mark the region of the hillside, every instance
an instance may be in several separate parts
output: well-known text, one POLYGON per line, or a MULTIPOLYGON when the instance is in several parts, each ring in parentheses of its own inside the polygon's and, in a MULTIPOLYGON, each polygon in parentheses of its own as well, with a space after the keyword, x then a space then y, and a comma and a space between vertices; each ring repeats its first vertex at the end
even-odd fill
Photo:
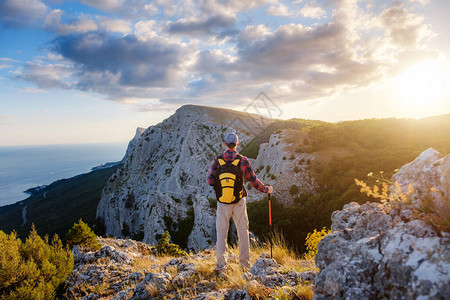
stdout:
MULTIPOLYGON (((242 153, 252 157, 256 150, 258 154, 251 162, 258 176, 264 183, 273 185, 275 189, 272 202, 273 225, 284 234, 290 243, 302 252, 306 234, 315 229, 331 225, 331 213, 350 202, 365 203, 368 199, 354 183, 354 178, 366 179, 368 173, 383 171, 384 178, 390 178, 394 171, 415 157, 422 151, 431 147, 444 154, 450 152, 450 114, 418 120, 382 119, 350 121, 333 124, 327 122, 294 119, 289 121, 273 120, 245 113, 207 107, 188 105, 181 108, 172 116, 161 123, 146 129, 138 128, 136 135, 129 145, 121 167, 93 172, 74 178, 59 181, 19 204, 12 205, 0 208, 0 229, 9 232, 15 228, 23 238, 33 221, 41 234, 64 234, 80 217, 92 226, 97 213, 97 230, 105 225, 106 233, 121 237, 129 237, 153 244, 167 228, 176 243, 185 248, 205 248, 215 240, 215 202, 213 192, 205 180, 213 157, 223 151, 222 140, 225 132, 237 130, 241 139, 242 153), (27 226, 22 226, 22 211, 27 205, 27 226)), ((247 185, 249 192, 248 210, 251 230, 259 237, 266 236, 268 225, 268 206, 263 194, 257 192, 247 185)), ((368 178, 369 183, 373 183, 375 179, 368 178)))
POLYGON ((0 207, 0 230, 8 233, 15 230, 21 239, 25 239, 29 233, 33 223, 38 230, 39 234, 43 235, 47 234, 51 236, 56 233, 63 238, 69 229, 81 218, 91 226, 94 224, 96 209, 101 196, 101 192, 107 181, 119 166, 112 167, 98 170, 76 176, 72 178, 59 180, 34 193, 26 199, 20 202, 11 205, 0 207), (24 210, 27 221, 24 225, 23 218, 24 210))
MULTIPOLYGON (((325 123, 302 129, 288 129, 272 135, 269 144, 260 144, 260 153, 254 164, 254 168, 259 170, 259 177, 274 186, 276 192, 272 207, 274 226, 283 232, 287 238, 301 251, 307 233, 324 226, 330 227, 332 212, 341 209, 346 203, 355 202, 362 204, 370 199, 359 192, 360 188, 354 183, 354 178, 367 180, 369 184, 375 183, 375 179, 366 177, 369 172, 377 174, 382 170, 384 178, 389 179, 395 170, 416 157, 427 148, 431 147, 444 154, 450 153, 450 114, 417 120, 397 119, 374 119, 342 122, 334 124, 325 123)), ((254 233, 260 236, 267 233, 267 219, 260 217, 268 214, 267 199, 248 204, 250 228, 254 233)))

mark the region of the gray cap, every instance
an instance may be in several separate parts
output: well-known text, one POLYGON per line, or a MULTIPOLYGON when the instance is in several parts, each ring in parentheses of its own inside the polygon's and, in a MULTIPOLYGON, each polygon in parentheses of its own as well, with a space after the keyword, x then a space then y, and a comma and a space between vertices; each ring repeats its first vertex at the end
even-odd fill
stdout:
POLYGON ((227 145, 232 143, 237 144, 238 144, 238 136, 234 133, 228 133, 225 137, 225 144, 227 144, 227 145))

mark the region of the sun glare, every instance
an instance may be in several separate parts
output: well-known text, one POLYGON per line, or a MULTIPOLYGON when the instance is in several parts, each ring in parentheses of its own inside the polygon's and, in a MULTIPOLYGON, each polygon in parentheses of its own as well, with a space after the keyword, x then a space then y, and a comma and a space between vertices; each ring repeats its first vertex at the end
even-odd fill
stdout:
POLYGON ((400 95, 409 106, 413 106, 417 109, 426 107, 431 105, 435 105, 443 99, 444 95, 446 86, 445 86, 447 74, 443 62, 440 60, 428 60, 416 64, 409 68, 402 74, 398 78, 398 90, 400 95))

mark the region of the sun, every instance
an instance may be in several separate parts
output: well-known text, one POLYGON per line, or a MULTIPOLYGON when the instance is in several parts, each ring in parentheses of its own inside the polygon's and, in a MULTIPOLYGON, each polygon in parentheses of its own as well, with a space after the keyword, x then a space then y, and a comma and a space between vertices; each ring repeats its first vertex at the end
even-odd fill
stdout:
POLYGON ((431 60, 423 61, 414 65, 409 68, 397 78, 397 87, 399 95, 408 106, 418 109, 438 104, 444 96, 446 88, 446 80, 447 74, 442 60, 439 59, 435 60, 431 60))

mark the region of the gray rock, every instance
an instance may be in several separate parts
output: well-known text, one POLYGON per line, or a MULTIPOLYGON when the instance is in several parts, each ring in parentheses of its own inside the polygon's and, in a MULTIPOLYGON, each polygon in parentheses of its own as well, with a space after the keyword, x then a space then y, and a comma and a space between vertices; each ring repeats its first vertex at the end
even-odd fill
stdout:
POLYGON ((151 286, 156 288, 158 296, 165 293, 167 286, 171 281, 171 276, 167 273, 148 273, 142 281, 136 286, 134 290, 134 294, 132 299, 146 299, 156 296, 148 292, 154 289, 148 288, 151 286))
POLYGON ((241 290, 231 290, 224 296, 224 300, 250 300, 251 298, 246 288, 245 287, 241 290))
POLYGON ((280 266, 277 264, 275 260, 268 258, 268 254, 262 254, 260 258, 256 261, 250 269, 250 273, 256 276, 265 275, 269 275, 273 274, 277 272, 280 266))
MULTIPOLYGON (((315 279, 315 299, 375 299, 379 298, 390 299, 450 299, 450 236, 438 231, 412 212, 419 205, 422 197, 427 193, 413 193, 413 200, 411 205, 399 202, 382 204, 376 203, 367 203, 362 205, 351 203, 344 206, 343 210, 334 212, 332 216, 332 232, 319 242, 318 252, 315 258, 317 267, 321 270, 315 279)), ((449 156, 444 158, 433 150, 427 150, 413 162, 404 166, 394 177, 402 190, 406 190, 410 184, 422 191, 427 184, 433 183, 435 190, 434 195, 446 195, 448 186, 439 174, 450 174, 450 167, 447 163, 449 156)), ((439 204, 443 199, 437 197, 432 200, 439 204)))

